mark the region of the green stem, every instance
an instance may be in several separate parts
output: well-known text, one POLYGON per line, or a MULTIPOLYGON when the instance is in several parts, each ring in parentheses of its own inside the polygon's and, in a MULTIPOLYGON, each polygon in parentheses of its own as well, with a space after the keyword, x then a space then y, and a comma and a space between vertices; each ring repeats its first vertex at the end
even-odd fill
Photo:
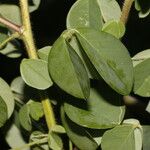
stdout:
POLYGON ((0 49, 1 49, 9 42, 16 38, 20 37, 20 34, 17 32, 13 34, 5 40, 0 44, 0 49))
MULTIPOLYGON (((28 0, 20 0, 21 13, 23 26, 23 31, 22 36, 23 34, 22 38, 25 44, 29 58, 35 59, 39 59, 38 58, 35 45, 34 42, 32 33, 30 20, 28 4, 28 0)), ((44 93, 43 95, 43 92, 41 96, 41 100, 43 107, 46 121, 49 131, 50 129, 50 128, 56 124, 55 119, 55 117, 53 111, 52 106, 47 96, 48 95, 44 93)))
POLYGON ((55 117, 54 114, 52 106, 49 99, 47 95, 49 95, 45 92, 43 93, 42 94, 42 100, 43 98, 42 103, 43 107, 46 120, 49 130, 55 125, 56 125, 55 117))
POLYGON ((128 18, 131 8, 132 4, 134 0, 125 0, 123 6, 122 10, 122 14, 120 20, 124 25, 127 23, 128 18))

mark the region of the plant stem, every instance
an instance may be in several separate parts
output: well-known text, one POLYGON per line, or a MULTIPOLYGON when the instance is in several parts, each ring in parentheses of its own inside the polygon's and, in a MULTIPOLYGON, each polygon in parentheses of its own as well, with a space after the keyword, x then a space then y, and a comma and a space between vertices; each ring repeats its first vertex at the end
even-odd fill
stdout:
POLYGON ((127 23, 128 18, 132 4, 134 0, 125 0, 123 6, 122 10, 122 14, 120 20, 124 25, 127 23))
POLYGON ((56 125, 56 123, 54 113, 53 111, 52 106, 46 92, 45 92, 43 93, 42 94, 42 100, 43 98, 42 103, 43 107, 46 120, 49 130, 55 125, 56 125))
POLYGON ((10 37, 9 37, 0 44, 0 49, 4 47, 7 43, 16 38, 20 37, 20 34, 17 32, 13 33, 15 34, 10 35, 10 37))
MULTIPOLYGON (((24 30, 22 34, 22 38, 25 44, 27 52, 29 56, 29 58, 35 59, 39 59, 38 58, 35 45, 34 42, 32 33, 30 20, 28 4, 28 0, 20 0, 21 13, 23 26, 23 30, 24 30)), ((49 130, 50 130, 51 127, 56 124, 54 115, 53 111, 52 106, 47 96, 47 93, 46 95, 44 91, 42 94, 40 92, 41 96, 41 100, 43 107, 44 112, 47 125, 49 130)))
POLYGON ((4 25, 13 30, 21 34, 22 32, 21 26, 17 25, 18 24, 13 23, 5 18, 4 18, 0 16, 0 23, 4 24, 4 25))
POLYGON ((31 27, 30 18, 28 4, 28 0, 20 0, 21 14, 22 21, 23 25, 23 37, 22 37, 26 47, 28 55, 29 55, 29 58, 37 59, 38 57, 36 52, 36 48, 34 43, 31 27))

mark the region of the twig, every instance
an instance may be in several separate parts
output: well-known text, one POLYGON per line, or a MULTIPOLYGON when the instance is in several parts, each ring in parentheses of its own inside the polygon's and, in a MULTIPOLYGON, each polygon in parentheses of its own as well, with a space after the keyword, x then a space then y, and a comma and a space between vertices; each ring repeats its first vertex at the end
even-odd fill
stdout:
POLYGON ((29 13, 28 0, 20 0, 21 14, 22 21, 23 25, 23 37, 22 37, 26 47, 28 55, 29 55, 29 58, 37 59, 38 57, 36 52, 36 48, 34 43, 31 27, 30 18, 29 13))
POLYGON ((0 16, 0 23, 4 24, 4 25, 13 30, 21 34, 22 34, 22 30, 21 26, 17 25, 18 24, 13 23, 7 19, 0 16))
POLYGON ((122 10, 122 14, 120 20, 124 25, 127 23, 128 18, 132 4, 134 0, 125 0, 123 6, 122 10))

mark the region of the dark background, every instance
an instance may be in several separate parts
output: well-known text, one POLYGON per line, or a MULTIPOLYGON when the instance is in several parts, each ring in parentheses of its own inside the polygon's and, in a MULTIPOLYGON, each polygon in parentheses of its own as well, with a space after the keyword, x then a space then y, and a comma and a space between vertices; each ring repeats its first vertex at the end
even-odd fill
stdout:
MULTIPOLYGON (((37 48, 41 48, 48 45, 52 45, 54 41, 58 38, 62 31, 66 29, 66 24, 65 26, 66 18, 67 14, 70 8, 75 1, 76 0, 42 0, 41 4, 38 10, 37 10, 31 14, 31 19, 32 25, 35 41, 37 48)), ((146 49, 150 48, 150 15, 147 17, 143 19, 139 19, 137 11, 135 10, 133 5, 130 15, 126 28, 126 33, 122 41, 128 49, 131 55, 132 56, 138 52, 146 49)), ((0 55, 0 77, 4 78, 9 83, 11 82, 13 78, 19 75, 19 66, 22 58, 26 56, 25 52, 21 58, 14 59, 8 58, 2 55, 0 55)), ((148 124, 150 121, 150 115, 144 111, 145 108, 148 101, 144 99, 140 98, 140 103, 133 107, 132 106, 128 106, 129 110, 129 113, 134 117, 140 119, 140 121, 144 124, 148 124)), ((4 141, 1 140, 2 138, 0 140, 0 150, 4 150, 8 149, 5 147, 4 149, 4 141)), ((122 1, 119 0, 120 5, 122 5, 122 1)), ((16 0, 12 0, 11 2, 16 2, 16 0)), ((2 0, 0 0, 1 3, 2 0)), ((6 3, 7 0, 5 0, 6 3)))

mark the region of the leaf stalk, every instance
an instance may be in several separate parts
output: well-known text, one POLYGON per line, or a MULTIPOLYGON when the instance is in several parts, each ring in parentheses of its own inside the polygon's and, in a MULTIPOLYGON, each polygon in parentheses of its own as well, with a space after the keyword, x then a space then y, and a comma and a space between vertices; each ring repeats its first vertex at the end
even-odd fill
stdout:
POLYGON ((17 32, 16 32, 11 35, 5 40, 0 44, 0 49, 1 49, 9 42, 16 38, 19 38, 20 36, 21 35, 17 32))

